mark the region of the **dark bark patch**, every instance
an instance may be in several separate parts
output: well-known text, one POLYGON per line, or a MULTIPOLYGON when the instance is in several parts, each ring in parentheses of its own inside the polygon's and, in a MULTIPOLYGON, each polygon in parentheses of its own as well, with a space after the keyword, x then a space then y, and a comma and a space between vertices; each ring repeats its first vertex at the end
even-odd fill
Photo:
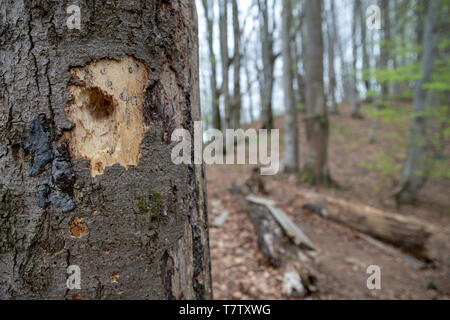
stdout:
POLYGON ((50 139, 51 137, 48 123, 45 114, 39 114, 33 119, 30 132, 28 136, 22 144, 23 149, 32 156, 32 163, 30 168, 28 172, 30 176, 34 176, 38 175, 44 171, 47 164, 51 162, 53 157, 50 146, 50 139))
POLYGON ((72 199, 73 193, 73 188, 76 178, 69 155, 65 148, 59 146, 54 142, 52 142, 51 125, 44 114, 39 114, 32 121, 30 133, 22 143, 22 147, 26 152, 32 156, 31 166, 28 172, 31 177, 39 175, 45 171, 45 175, 37 184, 36 196, 41 208, 45 208, 51 204, 61 208, 63 212, 68 212, 75 209, 75 205, 72 199), (47 167, 50 162, 51 165, 47 167))
POLYGON ((162 275, 163 284, 165 295, 165 299, 170 300, 174 300, 177 298, 173 295, 172 284, 172 280, 174 273, 174 262, 168 251, 165 251, 162 257, 160 264, 160 268, 162 275))

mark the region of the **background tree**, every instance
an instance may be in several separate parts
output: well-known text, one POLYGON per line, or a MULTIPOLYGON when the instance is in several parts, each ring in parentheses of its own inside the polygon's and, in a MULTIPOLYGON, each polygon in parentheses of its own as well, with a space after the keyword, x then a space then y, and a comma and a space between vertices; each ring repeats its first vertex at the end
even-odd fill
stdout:
POLYGON ((361 34, 361 42, 362 58, 363 78, 363 82, 365 87, 366 95, 366 100, 371 103, 371 82, 372 76, 370 64, 370 60, 367 40, 367 36, 366 17, 366 13, 367 7, 364 5, 360 5, 359 7, 361 34))
POLYGON ((384 12, 381 16, 382 20, 382 26, 383 30, 382 37, 382 41, 380 41, 380 54, 378 67, 382 72, 378 72, 377 79, 381 86, 381 92, 377 98, 374 102, 375 106, 375 117, 374 117, 371 130, 370 141, 373 144, 376 140, 376 134, 378 122, 378 113, 386 107, 389 91, 389 81, 388 77, 384 76, 388 67, 389 58, 390 54, 391 36, 390 17, 389 18, 390 8, 390 0, 382 0, 381 4, 384 12))
POLYGON ((425 152, 426 145, 428 140, 427 135, 427 123, 426 119, 427 99, 427 90, 423 87, 431 78, 431 76, 436 58, 436 48, 438 43, 437 30, 442 4, 441 0, 430 2, 427 17, 424 25, 423 48, 421 67, 423 73, 421 79, 417 82, 414 93, 414 97, 412 110, 414 115, 411 124, 408 146, 407 155, 403 171, 403 179, 399 188, 395 196, 398 202, 403 203, 410 203, 415 201, 419 190, 421 189, 426 181, 429 168, 429 161, 425 152))
POLYGON ((224 129, 232 128, 232 108, 230 95, 229 82, 229 74, 230 62, 228 42, 228 0, 223 0, 225 1, 220 1, 219 5, 220 19, 219 23, 220 29, 220 50, 221 54, 222 74, 222 81, 221 92, 223 97, 225 117, 224 122, 224 129))
POLYGON ((328 49, 327 53, 328 61, 328 78, 329 82, 328 89, 328 94, 330 101, 330 113, 335 115, 338 114, 337 104, 336 97, 336 82, 335 59, 335 54, 336 56, 335 48, 337 40, 336 18, 335 7, 335 2, 332 0, 329 1, 330 5, 329 12, 328 16, 326 20, 327 24, 327 37, 328 49))
POLYGON ((233 128, 239 128, 241 121, 241 86, 240 82, 241 76, 241 55, 240 48, 241 36, 241 32, 239 20, 239 12, 237 0, 232 0, 233 16, 233 27, 234 49, 233 61, 234 71, 233 99, 232 108, 232 123, 233 128))
POLYGON ((274 54, 273 47, 273 32, 275 29, 275 19, 271 18, 269 22, 270 9, 268 5, 268 0, 258 0, 260 34, 261 40, 261 53, 263 66, 261 76, 261 96, 262 114, 261 112, 262 120, 262 128, 269 130, 273 128, 273 119, 272 100, 274 77, 274 67, 275 61, 278 55, 274 54))
POLYGON ((214 13, 214 0, 202 0, 203 7, 207 26, 207 38, 209 54, 209 60, 211 69, 210 82, 211 97, 212 115, 212 124, 213 128, 220 130, 222 126, 221 124, 220 103, 220 96, 221 91, 217 84, 217 60, 215 55, 214 46, 214 26, 215 22, 214 13))
POLYGON ((283 63, 283 85, 284 91, 285 113, 284 122, 285 126, 284 135, 285 152, 284 165, 284 171, 288 173, 297 173, 299 164, 298 153, 298 135, 297 112, 294 101, 293 86, 293 73, 291 51, 291 37, 292 15, 291 0, 283 0, 282 19, 282 39, 283 45, 282 49, 283 63))
POLYGON ((327 160, 329 128, 327 109, 324 92, 323 75, 323 47, 322 24, 322 1, 312 0, 305 0, 305 11, 307 31, 307 37, 308 45, 306 49, 307 60, 306 61, 306 128, 307 146, 305 164, 300 178, 304 181, 313 184, 323 184, 327 185, 331 183, 331 178, 329 172, 327 160))
POLYGON ((361 4, 361 0, 354 0, 353 6, 352 29, 352 64, 351 87, 351 116, 357 119, 362 117, 359 111, 359 98, 357 66, 358 60, 358 49, 359 45, 358 40, 358 29, 364 29, 361 24, 362 22, 360 13, 362 5, 361 4))

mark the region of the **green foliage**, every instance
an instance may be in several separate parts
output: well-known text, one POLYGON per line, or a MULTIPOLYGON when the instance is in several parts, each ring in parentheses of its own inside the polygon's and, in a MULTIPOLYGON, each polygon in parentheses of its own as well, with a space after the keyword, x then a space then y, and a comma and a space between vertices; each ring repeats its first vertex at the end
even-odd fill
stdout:
POLYGON ((436 62, 434 68, 435 72, 432 73, 431 79, 428 83, 424 84, 424 88, 428 90, 437 91, 450 91, 450 60, 440 60, 436 62))
MULTIPOLYGON (((400 174, 401 170, 399 166, 395 163, 391 156, 383 151, 377 151, 375 154, 375 160, 372 162, 360 162, 358 165, 362 168, 377 172, 381 176, 382 180, 382 184, 389 184, 394 185, 396 181, 396 177, 400 174)), ((377 185, 377 193, 382 189, 382 185, 377 185)))
POLYGON ((443 158, 445 159, 435 159, 432 167, 428 173, 429 178, 443 178, 450 179, 450 162, 448 158, 447 159, 443 158))
POLYGON ((384 101, 378 101, 380 108, 377 108, 373 105, 364 105, 363 108, 364 113, 371 117, 375 117, 379 119, 379 121, 385 124, 394 124, 400 126, 398 127, 405 125, 410 118, 410 112, 411 114, 410 108, 392 107, 391 102, 386 100, 384 101))
POLYGON ((400 83, 417 81, 421 77, 422 73, 421 72, 421 68, 419 63, 414 63, 416 64, 412 64, 398 67, 394 69, 393 68, 377 69, 375 71, 375 77, 378 83, 382 84, 387 83, 400 83))

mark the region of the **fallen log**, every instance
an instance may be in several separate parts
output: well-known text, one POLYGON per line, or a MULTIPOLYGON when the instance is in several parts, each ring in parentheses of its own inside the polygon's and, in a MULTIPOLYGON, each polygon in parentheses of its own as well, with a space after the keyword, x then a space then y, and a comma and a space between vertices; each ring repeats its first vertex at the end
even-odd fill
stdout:
POLYGON ((307 248, 315 251, 315 247, 309 239, 298 226, 296 226, 288 216, 281 210, 275 207, 274 201, 268 201, 263 198, 253 196, 249 196, 245 199, 253 203, 265 205, 270 212, 280 225, 285 233, 296 245, 308 247, 307 248))
POLYGON ((390 212, 383 211, 379 209, 365 205, 357 204, 326 196, 311 194, 307 194, 306 197, 314 201, 306 204, 301 208, 317 213, 323 217, 337 222, 382 241, 398 247, 418 258, 425 261, 430 261, 425 245, 432 232, 431 226, 413 217, 407 217, 390 212))
POLYGON ((271 265, 276 268, 284 268, 283 283, 283 293, 288 296, 303 297, 317 290, 315 286, 316 278, 312 249, 314 246, 304 233, 297 227, 298 231, 293 231, 293 223, 284 213, 280 214, 273 201, 248 195, 245 188, 233 185, 230 191, 237 200, 246 210, 257 235, 257 242, 263 254, 271 265), (284 225, 289 225, 287 233, 280 222, 273 214, 274 210, 280 216, 284 216, 284 225))

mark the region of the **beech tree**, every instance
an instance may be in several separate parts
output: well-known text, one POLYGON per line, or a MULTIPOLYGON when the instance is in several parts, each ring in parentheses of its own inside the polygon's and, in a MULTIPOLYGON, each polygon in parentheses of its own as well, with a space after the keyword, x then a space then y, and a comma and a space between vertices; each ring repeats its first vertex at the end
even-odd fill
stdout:
POLYGON ((221 90, 217 84, 217 61, 214 49, 214 25, 215 21, 214 10, 214 0, 202 0, 202 3, 207 26, 207 37, 209 56, 210 67, 211 69, 210 82, 212 113, 212 124, 213 128, 220 130, 222 126, 221 122, 220 105, 220 100, 221 90))
POLYGON ((241 35, 238 4, 237 0, 232 0, 233 18, 233 38, 234 42, 233 69, 233 89, 232 114, 232 127, 236 129, 240 127, 241 121, 241 86, 240 82, 241 62, 241 53, 240 51, 241 35))
POLYGON ((307 39, 308 45, 306 49, 306 122, 306 130, 307 144, 305 164, 301 176, 301 180, 313 184, 323 184, 328 185, 332 183, 329 172, 327 156, 328 149, 329 127, 328 116, 324 91, 323 72, 323 46, 322 23, 322 0, 305 0, 305 11, 307 31, 307 39))
POLYGON ((0 111, 0 242, 0 299, 207 299, 212 297, 204 175, 203 165, 174 165, 171 160, 171 133, 176 128, 185 128, 193 134, 193 121, 200 120, 198 77, 198 46, 196 10, 194 0, 171 0, 173 1, 80 2, 79 10, 81 19, 80 29, 76 28, 76 16, 71 20, 64 1, 1 1, 0 6, 0 111), (81 289, 68 290, 66 279, 69 266, 80 269, 81 289))
POLYGON ((291 0, 283 0, 282 19, 282 36, 283 46, 282 50, 283 62, 283 83, 284 93, 285 111, 284 123, 285 127, 284 134, 285 153, 284 166, 284 171, 288 173, 294 173, 298 172, 299 161, 298 156, 298 147, 299 143, 298 138, 297 112, 294 100, 293 87, 293 74, 291 50, 291 25, 292 17, 291 0))
POLYGON ((407 155, 403 171, 403 178, 395 195, 398 203, 411 203, 415 201, 419 190, 423 187, 427 179, 428 161, 425 151, 427 143, 427 123, 426 119, 427 97, 427 91, 423 86, 430 80, 436 58, 437 42, 437 26, 439 21, 442 4, 441 0, 437 0, 429 3, 427 17, 424 24, 423 45, 423 51, 421 57, 421 62, 422 76, 417 83, 414 91, 413 106, 412 108, 413 116, 410 127, 407 155))
POLYGON ((327 54, 328 60, 328 75, 329 81, 328 90, 328 94, 330 101, 330 113, 335 115, 339 113, 338 112, 336 97, 336 82, 335 59, 335 49, 337 41, 336 17, 335 6, 334 0, 330 0, 329 18, 327 20, 327 38, 328 50, 327 54))
POLYGON ((263 65, 261 77, 261 83, 260 88, 262 109, 261 107, 262 128, 270 130, 273 129, 273 118, 272 101, 274 77, 274 66, 277 56, 273 51, 273 32, 275 28, 275 20, 273 17, 270 24, 269 19, 270 9, 268 6, 268 0, 257 0, 259 12, 259 22, 261 42, 261 52, 263 65))
POLYGON ((221 54, 222 74, 222 82, 221 91, 223 98, 225 115, 224 124, 224 129, 228 129, 232 128, 232 109, 230 93, 229 84, 229 75, 230 61, 228 43, 228 0, 219 1, 219 11, 220 17, 219 21, 220 33, 220 50, 221 54))
POLYGON ((357 72, 358 52, 358 28, 363 29, 362 24, 361 17, 360 13, 362 5, 360 0, 354 0, 353 7, 352 32, 352 65, 351 88, 351 113, 352 117, 357 119, 362 117, 359 110, 359 91, 357 86, 358 82, 357 72))

